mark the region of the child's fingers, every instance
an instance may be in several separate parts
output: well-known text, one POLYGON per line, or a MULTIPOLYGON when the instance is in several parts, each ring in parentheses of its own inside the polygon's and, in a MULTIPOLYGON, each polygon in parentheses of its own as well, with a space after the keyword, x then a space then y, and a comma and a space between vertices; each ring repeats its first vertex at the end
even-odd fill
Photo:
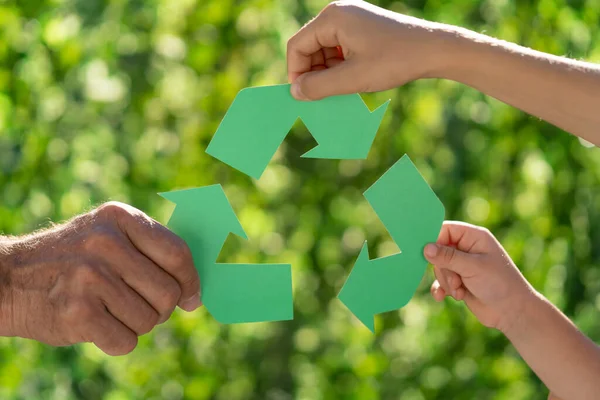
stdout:
POLYGON ((448 279, 448 273, 452 271, 447 270, 443 270, 438 267, 439 266, 434 265, 434 272, 436 279, 447 295, 451 295, 452 290, 448 279))
POLYGON ((435 280, 432 285, 430 290, 431 294, 435 301, 440 302, 445 298, 446 294, 444 290, 441 286, 438 280, 435 280))
POLYGON ((330 29, 331 25, 327 24, 324 17, 320 14, 302 28, 288 41, 287 48, 288 79, 291 84, 302 74, 311 70, 312 55, 320 51, 324 48, 331 47, 335 48, 339 43, 334 29, 330 29))
POLYGON ((462 280, 460 276, 456 273, 450 270, 441 268, 434 266, 434 271, 436 278, 440 283, 446 294, 455 298, 457 293, 457 289, 462 286, 462 280))
POLYGON ((344 61, 343 59, 335 58, 330 58, 332 59, 327 59, 325 60, 325 64, 327 67, 328 68, 332 68, 338 65, 344 61))
POLYGON ((324 54, 322 50, 316 52, 311 55, 311 68, 313 68, 316 66, 324 66, 325 64, 325 58, 324 54))
POLYGON ((463 285, 462 278, 456 273, 452 271, 446 269, 447 273, 447 277, 449 281, 449 285, 452 290, 457 290, 463 285))
POLYGON ((330 60, 336 59, 338 60, 342 60, 344 59, 343 52, 340 46, 335 46, 337 47, 331 47, 323 48, 323 52, 325 60, 325 61, 330 60))
POLYGON ((472 249, 475 245, 479 237, 480 228, 474 225, 457 221, 444 221, 442 228, 438 237, 437 243, 441 245, 450 246, 463 250, 468 249, 472 249))
POLYGON ((426 259, 440 269, 447 269, 457 273, 463 277, 473 276, 477 269, 478 265, 482 261, 478 258, 479 254, 471 254, 463 252, 452 247, 432 243, 425 245, 424 254, 426 259))
POLYGON ((335 95, 348 94, 365 91, 368 86, 369 75, 364 70, 364 66, 358 63, 350 61, 341 61, 338 63, 332 63, 329 68, 321 71, 314 71, 303 73, 296 78, 291 87, 291 93, 296 99, 303 100, 316 100, 335 95))
POLYGON ((460 288, 456 289, 456 294, 454 297, 457 301, 461 301, 465 299, 466 293, 466 289, 463 287, 458 287, 460 288))

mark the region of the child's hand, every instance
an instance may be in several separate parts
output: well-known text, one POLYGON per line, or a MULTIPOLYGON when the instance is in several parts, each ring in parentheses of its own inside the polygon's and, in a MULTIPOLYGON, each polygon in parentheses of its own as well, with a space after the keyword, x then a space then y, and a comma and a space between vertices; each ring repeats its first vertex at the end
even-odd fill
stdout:
MULTIPOLYGON (((462 298, 478 320, 486 326, 501 330, 528 364, 552 393, 547 400, 572 399, 597 399, 600 392, 600 348, 588 338, 562 313, 529 285, 495 237, 486 229, 459 222, 445 222, 436 244, 427 244, 424 250, 425 257, 436 267, 436 277, 441 280, 443 271, 458 274, 462 283, 455 298, 462 298)), ((432 295, 439 301, 445 297, 445 291, 436 280, 432 287, 432 295)))
POLYGON ((292 85, 292 96, 302 100, 314 100, 333 95, 361 92, 371 92, 389 89, 419 78, 435 76, 440 67, 446 63, 445 59, 451 52, 444 50, 442 25, 388 11, 365 2, 336 1, 330 4, 315 18, 306 25, 289 40, 287 52, 288 70, 288 78, 292 85))
POLYGON ((449 281, 451 289, 456 291, 453 297, 459 300, 463 298, 468 307, 483 325, 506 332, 520 313, 523 307, 535 292, 517 268, 501 245, 487 229, 460 222, 445 222, 436 244, 428 244, 424 251, 425 256, 435 267, 437 280, 433 284, 431 290, 433 297, 439 302, 446 296, 446 291, 437 281, 444 278, 439 274, 450 273, 449 281))

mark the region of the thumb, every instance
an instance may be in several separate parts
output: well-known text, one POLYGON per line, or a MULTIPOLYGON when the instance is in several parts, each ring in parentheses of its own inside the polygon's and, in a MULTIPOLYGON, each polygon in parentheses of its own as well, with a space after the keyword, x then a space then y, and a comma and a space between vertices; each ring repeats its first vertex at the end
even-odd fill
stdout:
POLYGON ((464 277, 472 276, 476 271, 478 262, 476 254, 469 254, 456 249, 453 247, 430 243, 425 246, 424 253, 426 259, 432 264, 440 268, 451 270, 464 277))
POLYGON ((291 85, 291 93, 293 97, 299 100, 316 100, 335 95, 350 94, 360 92, 364 89, 361 85, 361 75, 358 71, 356 64, 349 61, 344 61, 334 66, 323 70, 306 72, 298 77, 291 85))

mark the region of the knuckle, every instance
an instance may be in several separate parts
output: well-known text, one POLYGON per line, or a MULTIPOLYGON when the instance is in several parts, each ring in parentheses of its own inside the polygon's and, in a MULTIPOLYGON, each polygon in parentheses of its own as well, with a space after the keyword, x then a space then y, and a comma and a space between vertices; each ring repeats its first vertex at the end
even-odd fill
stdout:
POLYGON ((180 287, 178 283, 174 283, 169 291, 169 295, 170 305, 171 303, 174 307, 175 306, 181 297, 182 292, 180 287))
POLYGON ((173 269, 178 275, 187 277, 188 282, 194 279, 194 271, 195 273, 193 258, 191 251, 187 244, 180 238, 176 237, 172 242, 168 250, 169 265, 171 265, 173 269))
POLYGON ((492 235, 489 229, 485 227, 478 227, 479 233, 486 236, 490 236, 492 235))
POLYGON ((170 313, 175 307, 179 301, 181 296, 181 289, 177 283, 174 282, 163 288, 165 289, 160 293, 157 301, 157 305, 161 313, 170 313))
POLYGON ((455 256, 455 252, 454 248, 450 247, 444 247, 443 255, 443 259, 446 264, 451 264, 455 256))
POLYGON ((84 262, 77 267, 73 273, 72 277, 72 281, 76 284, 82 287, 88 287, 97 285, 105 282, 105 278, 100 270, 98 266, 93 263, 89 262, 84 262))
POLYGON ((288 54, 294 50, 296 41, 296 34, 288 39, 286 48, 288 54))
POLYGON ((149 315, 148 317, 144 318, 139 328, 138 334, 141 335, 147 334, 147 333, 151 332, 153 328, 157 325, 159 320, 158 318, 158 314, 154 313, 152 314, 154 315, 149 315))
POLYGON ((478 227, 477 230, 478 235, 481 242, 486 244, 488 246, 493 244, 496 240, 495 236, 494 236, 488 228, 482 227, 478 227))
POLYGON ((91 252, 100 250, 109 252, 115 245, 117 239, 113 231, 104 225, 99 225, 92 230, 83 240, 82 246, 84 250, 91 252))
POLYGON ((131 209, 127 211, 129 220, 143 229, 150 238, 157 239, 161 230, 156 228, 162 226, 143 212, 135 208, 131 208, 131 209))
POLYGON ((127 211, 128 212, 128 216, 130 217, 140 224, 143 225, 150 227, 154 226, 157 223, 154 221, 141 211, 136 209, 132 209, 127 211))
POLYGON ((329 3, 321 12, 328 16, 337 16, 344 12, 349 11, 353 8, 359 7, 353 1, 343 0, 338 0, 329 3))
POLYGON ((171 257, 174 263, 181 266, 187 266, 193 262, 191 251, 189 247, 183 239, 177 237, 173 242, 171 253, 171 257))
POLYGON ((333 1, 328 4, 323 10, 322 13, 326 15, 331 15, 332 13, 336 13, 338 12, 344 7, 345 3, 344 1, 338 1, 333 1))
POLYGON ((74 326, 79 325, 88 321, 92 321, 96 318, 97 310, 88 302, 84 300, 77 298, 73 298, 67 305, 63 313, 63 317, 65 321, 67 326, 74 326))
POLYGON ((105 203, 98 207, 96 211, 98 216, 109 219, 114 219, 129 215, 130 213, 126 205, 122 203, 115 201, 112 201, 105 203))

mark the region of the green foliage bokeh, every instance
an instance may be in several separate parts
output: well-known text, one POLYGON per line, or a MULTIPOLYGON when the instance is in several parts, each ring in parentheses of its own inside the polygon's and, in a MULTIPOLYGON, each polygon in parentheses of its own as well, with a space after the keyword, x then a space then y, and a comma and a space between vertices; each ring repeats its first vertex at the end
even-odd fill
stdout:
MULTIPOLYGON (((292 399, 545 399, 548 393, 500 333, 482 327, 462 304, 449 301, 437 305, 427 293, 433 276, 429 270, 416 296, 406 308, 378 317, 375 336, 362 327, 335 297, 366 238, 373 256, 389 255, 397 249, 361 194, 404 153, 408 153, 446 206, 448 218, 486 226, 495 233, 533 285, 562 309, 594 340, 600 342, 600 246, 600 200, 600 155, 598 150, 550 125, 451 81, 419 81, 393 91, 363 96, 371 109, 391 97, 392 101, 367 161, 306 160, 298 157, 315 144, 299 122, 259 181, 254 181, 203 153, 235 94, 243 87, 286 81, 285 46, 287 39, 326 4, 323 0, 0 0, 0 232, 20 235, 80 213, 107 200, 127 202, 165 223, 174 207, 155 193, 222 182, 250 241, 230 236, 219 259, 231 262, 292 262, 296 319, 279 323, 220 326, 203 309, 190 314, 180 312, 140 340, 138 348, 127 357, 110 358, 89 344, 57 349, 22 339, 0 339, 0 399, 292 399)), ((600 2, 596 0, 456 0, 409 0, 402 2, 380 1, 379 5, 419 17, 459 25, 551 53, 600 62, 600 2)))

